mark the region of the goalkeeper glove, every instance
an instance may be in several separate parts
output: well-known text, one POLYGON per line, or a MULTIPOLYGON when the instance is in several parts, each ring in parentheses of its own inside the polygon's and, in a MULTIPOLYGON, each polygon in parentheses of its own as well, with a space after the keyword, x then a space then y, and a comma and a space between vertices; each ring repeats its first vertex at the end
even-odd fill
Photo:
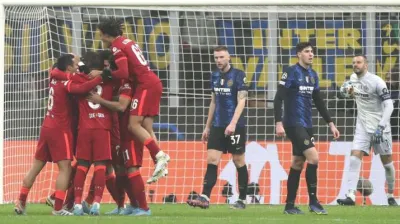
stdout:
POLYGON ((372 138, 373 143, 378 144, 382 142, 383 142, 383 133, 384 127, 379 125, 375 132, 373 133, 372 138))
POLYGON ((103 82, 111 81, 112 79, 112 77, 111 70, 106 68, 106 69, 103 70, 101 75, 103 82))

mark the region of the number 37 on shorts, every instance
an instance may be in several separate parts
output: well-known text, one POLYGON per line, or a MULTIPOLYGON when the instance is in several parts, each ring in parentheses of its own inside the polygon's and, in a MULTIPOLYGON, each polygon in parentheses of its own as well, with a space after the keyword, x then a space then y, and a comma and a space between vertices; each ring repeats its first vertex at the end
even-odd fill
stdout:
POLYGON ((159 107, 162 94, 162 86, 161 82, 157 83, 157 84, 145 89, 138 86, 133 95, 131 103, 130 114, 134 116, 155 116, 159 115, 159 107))

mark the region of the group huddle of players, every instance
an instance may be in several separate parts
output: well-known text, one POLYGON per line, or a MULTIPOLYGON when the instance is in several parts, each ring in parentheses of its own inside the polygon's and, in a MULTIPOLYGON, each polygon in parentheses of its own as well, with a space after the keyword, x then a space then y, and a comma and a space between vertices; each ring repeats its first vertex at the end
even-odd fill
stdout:
POLYGON ((159 108, 162 92, 162 83, 155 73, 151 71, 138 45, 133 41, 122 36, 122 23, 114 18, 110 18, 101 22, 98 27, 101 32, 103 44, 111 49, 100 52, 87 52, 83 58, 72 54, 67 54, 60 56, 50 72, 48 108, 42 126, 33 164, 23 181, 19 196, 14 209, 17 214, 26 214, 26 203, 29 191, 38 175, 48 161, 57 163, 59 170, 54 193, 46 199, 47 204, 54 208, 51 214, 65 216, 72 215, 100 215, 100 205, 105 185, 118 206, 108 214, 136 215, 151 215, 146 199, 143 180, 140 172, 144 145, 148 149, 155 165, 154 173, 146 182, 152 183, 168 174, 167 165, 171 158, 159 148, 152 126, 154 118, 159 114, 159 108), (85 180, 90 166, 94 165, 94 173, 87 198, 82 200, 85 180), (124 207, 126 193, 131 203, 124 207))

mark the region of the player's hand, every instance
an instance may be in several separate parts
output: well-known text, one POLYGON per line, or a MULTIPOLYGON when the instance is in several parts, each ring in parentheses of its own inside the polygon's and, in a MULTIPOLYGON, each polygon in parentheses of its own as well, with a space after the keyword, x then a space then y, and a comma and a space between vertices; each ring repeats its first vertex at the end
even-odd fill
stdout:
POLYGON ((277 122, 276 125, 276 133, 277 137, 285 137, 285 132, 282 122, 277 122))
POLYGON ((378 127, 374 133, 373 132, 372 139, 373 143, 379 144, 379 143, 383 142, 383 133, 384 127, 382 126, 378 126, 378 127))
POLYGON ((103 71, 99 70, 92 70, 89 74, 89 78, 92 79, 102 75, 103 71))
POLYGON ((230 123, 225 130, 225 136, 230 136, 234 134, 236 127, 236 125, 235 125, 231 123, 230 123))
POLYGON ((333 122, 330 122, 329 124, 331 132, 333 135, 335 140, 339 138, 340 137, 340 133, 338 129, 336 127, 333 122))
POLYGON ((100 103, 101 100, 101 96, 97 94, 90 92, 86 98, 88 101, 96 104, 100 103))
POLYGON ((208 141, 210 130, 209 128, 205 128, 202 134, 202 138, 201 139, 203 143, 203 144, 208 141))
POLYGON ((106 68, 106 69, 103 70, 101 75, 102 79, 104 82, 111 81, 112 79, 112 77, 111 70, 106 68))

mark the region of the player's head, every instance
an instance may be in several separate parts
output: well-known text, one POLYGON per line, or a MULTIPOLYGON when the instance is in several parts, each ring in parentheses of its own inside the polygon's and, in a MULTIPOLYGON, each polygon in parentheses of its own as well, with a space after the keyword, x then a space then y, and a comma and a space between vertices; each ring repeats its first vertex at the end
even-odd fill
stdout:
POLYGON ((312 64, 314 55, 313 46, 310 42, 299 42, 296 46, 296 53, 300 63, 308 66, 312 64))
POLYGON ((226 71, 224 70, 228 67, 230 59, 230 55, 226 46, 218 46, 214 48, 214 59, 217 66, 221 71, 226 71))
POLYGON ((113 17, 109 17, 101 21, 99 25, 98 26, 99 31, 100 29, 100 34, 104 47, 109 47, 113 40, 117 37, 123 34, 123 21, 117 19, 113 17))
POLYGON ((104 63, 104 67, 109 68, 110 68, 110 66, 112 58, 113 55, 111 51, 107 50, 101 50, 103 51, 99 51, 99 53, 104 63))
POLYGON ((104 68, 104 61, 100 54, 96 52, 89 52, 91 51, 87 52, 86 53, 83 58, 83 61, 87 67, 89 71, 94 70, 103 70, 104 68))
POLYGON ((357 55, 353 57, 352 66, 353 64, 353 72, 358 75, 360 75, 365 74, 368 70, 368 61, 365 55, 357 55))
POLYGON ((80 60, 79 56, 78 56, 71 54, 64 54, 57 59, 56 65, 59 70, 70 73, 75 73, 78 69, 78 64, 80 60))

